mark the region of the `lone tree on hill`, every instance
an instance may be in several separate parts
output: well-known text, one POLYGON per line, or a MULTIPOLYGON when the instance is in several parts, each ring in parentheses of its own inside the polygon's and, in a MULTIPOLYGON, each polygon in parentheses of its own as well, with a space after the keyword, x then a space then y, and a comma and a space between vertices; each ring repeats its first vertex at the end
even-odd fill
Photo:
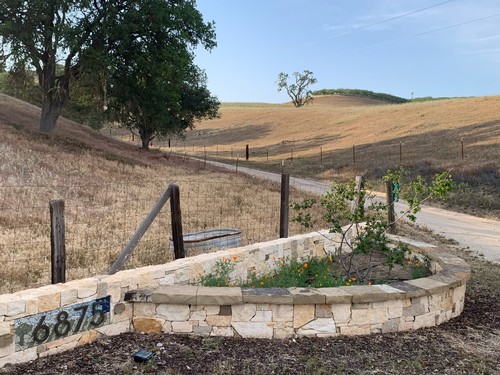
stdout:
POLYGON ((312 93, 308 88, 311 85, 317 83, 317 79, 314 77, 312 72, 308 70, 304 70, 302 75, 298 72, 294 72, 293 75, 295 78, 295 83, 289 84, 287 83, 289 76, 287 73, 279 73, 277 84, 278 84, 278 93, 283 89, 285 89, 288 95, 292 100, 295 107, 300 107, 307 104, 313 100, 312 93))
MULTIPOLYGON (((41 95, 42 109, 39 130, 49 134, 54 132, 57 120, 70 94, 70 83, 79 77, 84 69, 102 69, 107 80, 104 84, 112 90, 108 94, 117 93, 117 69, 121 66, 130 67, 128 78, 135 74, 133 68, 148 63, 168 60, 168 64, 161 63, 161 68, 143 73, 142 77, 137 76, 135 83, 146 79, 155 80, 155 88, 159 87, 161 81, 178 101, 160 102, 156 99, 149 102, 136 103, 139 113, 147 106, 154 107, 145 109, 150 113, 163 110, 160 105, 184 118, 180 104, 181 91, 186 86, 178 81, 190 82, 187 67, 192 66, 193 48, 200 44, 209 50, 216 46, 214 23, 205 23, 193 0, 73 0, 1 0, 0 5, 0 61, 8 61, 10 65, 31 65, 35 69, 41 95), (144 20, 147 15, 148 21, 146 27, 141 28, 136 25, 145 26, 144 20), (142 60, 147 54, 153 55, 152 59, 142 60), (173 77, 176 83, 170 86, 173 77), (175 73, 181 71, 180 78, 175 73), (132 48, 131 54, 126 48, 132 48), (174 55, 170 60, 168 54, 174 55)), ((120 83, 120 89, 127 87, 127 93, 136 90, 131 79, 120 83)), ((155 94, 151 91, 143 94, 155 94)))

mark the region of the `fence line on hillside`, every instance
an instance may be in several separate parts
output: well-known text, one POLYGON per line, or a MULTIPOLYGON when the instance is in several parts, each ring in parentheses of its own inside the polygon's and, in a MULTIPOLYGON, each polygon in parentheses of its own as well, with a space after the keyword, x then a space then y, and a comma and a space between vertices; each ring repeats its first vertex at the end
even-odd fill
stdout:
MULTIPOLYGON (((300 141, 283 142, 277 145, 269 146, 253 146, 251 142, 234 146, 215 144, 190 143, 180 139, 173 139, 155 140, 151 146, 168 154, 175 154, 179 156, 194 157, 202 160, 214 159, 241 165, 246 161, 275 166, 275 171, 279 172, 283 166, 287 173, 293 173, 295 165, 298 168, 304 164, 318 167, 322 169, 343 170, 347 168, 356 169, 365 169, 390 168, 408 165, 417 165, 431 161, 437 161, 443 163, 465 163, 488 162, 500 159, 500 154, 492 144, 492 152, 485 152, 476 146, 483 140, 477 137, 466 138, 462 137, 452 138, 431 139, 426 142, 417 139, 393 140, 382 141, 374 144, 367 143, 361 144, 354 143, 350 146, 342 149, 332 150, 327 147, 327 142, 320 139, 302 146, 300 141)), ((109 135, 127 142, 131 142, 140 145, 138 137, 124 131, 114 130, 109 135)))
MULTIPOLYGON (((66 231, 65 236, 67 281, 106 273, 134 232, 148 214, 166 184, 165 179, 145 181, 119 181, 115 184, 105 185, 77 185, 13 186, 0 183, 0 260, 3 266, 0 270, 0 293, 10 292, 51 283, 51 230, 49 210, 49 200, 65 200, 64 218, 66 231)), ((228 177, 225 181, 215 182, 205 179, 178 179, 174 182, 180 187, 183 232, 187 233, 213 228, 238 228, 241 232, 241 245, 265 241, 278 238, 280 233, 280 184, 245 182, 228 177)), ((127 261, 125 268, 164 263, 175 259, 170 243, 172 237, 170 212, 163 209, 140 241, 137 248, 127 261)), ((302 192, 290 190, 290 202, 297 202, 305 196, 302 192)), ((291 221, 289 231, 291 236, 306 231, 291 221)), ((192 251, 188 256, 197 254, 192 251)))

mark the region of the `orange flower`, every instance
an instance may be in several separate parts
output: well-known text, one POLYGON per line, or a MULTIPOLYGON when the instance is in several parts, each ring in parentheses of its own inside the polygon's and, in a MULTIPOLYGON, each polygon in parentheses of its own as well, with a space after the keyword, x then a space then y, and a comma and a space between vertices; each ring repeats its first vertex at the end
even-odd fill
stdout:
POLYGON ((358 279, 356 277, 352 277, 351 280, 351 281, 355 281, 358 279))
POLYGON ((236 262, 238 257, 235 255, 232 256, 233 261, 235 261, 236 262))
POLYGON ((304 268, 308 268, 308 264, 306 262, 303 266, 304 268))

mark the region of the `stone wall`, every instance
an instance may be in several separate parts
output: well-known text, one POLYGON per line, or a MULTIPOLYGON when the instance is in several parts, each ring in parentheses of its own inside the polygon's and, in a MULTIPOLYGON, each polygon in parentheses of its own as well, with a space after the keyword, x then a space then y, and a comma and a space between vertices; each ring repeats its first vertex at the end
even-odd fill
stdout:
POLYGON ((232 278, 246 279, 249 273, 263 273, 275 268, 277 258, 287 257, 296 259, 314 255, 321 256, 334 250, 336 241, 325 232, 308 234, 179 260, 163 265, 153 266, 38 288, 0 296, 0 365, 25 361, 67 350, 94 340, 104 335, 114 335, 128 331, 179 333, 203 335, 272 338, 366 334, 378 332, 393 332, 437 325, 459 315, 463 308, 466 281, 471 273, 468 265, 462 260, 433 248, 422 248, 418 250, 429 255, 434 275, 427 278, 407 281, 398 284, 315 289, 309 288, 271 289, 215 288, 193 286, 202 275, 212 270, 218 259, 228 258, 236 264, 232 278))

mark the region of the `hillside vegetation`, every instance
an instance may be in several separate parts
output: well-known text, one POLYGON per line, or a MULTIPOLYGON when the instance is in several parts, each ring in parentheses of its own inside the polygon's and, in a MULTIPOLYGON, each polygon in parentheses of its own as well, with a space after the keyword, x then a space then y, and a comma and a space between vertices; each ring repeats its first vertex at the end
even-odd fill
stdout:
MULTIPOLYGON (((381 100, 368 97, 337 95, 319 95, 308 107, 294 108, 291 104, 241 103, 226 103, 221 107, 221 118, 199 123, 194 130, 187 132, 185 139, 171 139, 171 149, 166 140, 155 140, 168 154, 191 155, 221 160, 230 163, 237 163, 277 172, 285 171, 295 175, 327 180, 351 178, 356 174, 363 174, 374 182, 389 169, 397 168, 401 165, 419 174, 428 175, 444 170, 451 170, 453 177, 463 185, 453 196, 449 206, 470 212, 499 218, 500 199, 500 96, 467 98, 397 104, 389 104, 381 100), (250 150, 249 161, 245 160, 246 144, 250 150)), ((98 133, 61 118, 55 137, 63 137, 65 143, 83 146, 105 154, 109 158, 148 164, 162 158, 162 154, 155 151, 144 153, 135 145, 114 142, 103 134, 109 135, 109 131, 125 140, 132 141, 130 133, 114 128, 98 133)), ((39 109, 6 96, 0 96, 0 123, 22 129, 36 129, 39 109)))
POLYGON ((323 89, 311 92, 314 96, 326 95, 330 95, 353 96, 363 98, 369 98, 383 101, 387 103, 394 103, 399 104, 409 102, 409 100, 404 98, 384 93, 376 93, 372 91, 367 90, 353 89, 346 89, 341 88, 337 89, 323 89))

